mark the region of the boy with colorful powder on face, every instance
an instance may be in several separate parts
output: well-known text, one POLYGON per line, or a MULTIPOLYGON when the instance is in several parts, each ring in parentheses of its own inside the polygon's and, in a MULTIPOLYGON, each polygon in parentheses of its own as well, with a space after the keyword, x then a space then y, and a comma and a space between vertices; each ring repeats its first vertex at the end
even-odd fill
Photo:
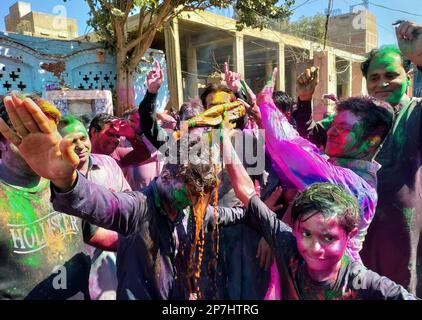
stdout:
POLYGON ((360 221, 360 211, 357 199, 342 187, 328 183, 318 183, 310 185, 298 195, 292 206, 292 220, 293 230, 279 219, 259 198, 255 193, 253 184, 242 165, 232 158, 227 166, 237 195, 247 205, 246 218, 246 223, 254 228, 265 237, 275 253, 276 265, 279 275, 279 281, 278 285, 281 289, 281 294, 278 298, 284 300, 412 300, 419 299, 408 292, 401 286, 388 279, 368 269, 359 261, 354 261, 347 253, 348 242, 357 234, 360 221))
MULTIPOLYGON (((421 235, 422 229, 422 186, 420 182, 422 178, 422 149, 420 143, 422 139, 422 99, 409 97, 406 92, 410 83, 411 63, 420 68, 422 64, 422 26, 412 22, 402 21, 396 29, 399 48, 391 45, 372 50, 360 67, 367 81, 368 94, 390 103, 393 107, 396 115, 393 130, 384 143, 375 160, 381 164, 381 169, 377 172, 378 180, 377 190, 379 198, 376 213, 370 228, 361 254, 363 262, 371 269, 384 275, 406 287, 412 293, 422 296, 422 241, 421 235)), ((312 78, 306 77, 302 83, 299 94, 299 100, 306 101, 300 105, 297 113, 301 117, 296 119, 298 127, 302 128, 301 134, 317 144, 326 144, 328 125, 321 126, 313 121, 310 101, 316 84, 312 78)))
MULTIPOLYGON (((0 164, 0 299, 34 299, 38 300, 89 299, 88 283, 91 261, 88 255, 84 251, 81 220, 54 210, 50 202, 50 181, 37 175, 23 158, 19 150, 2 135, 0 135, 0 144, 2 152, 2 157, 0 164)), ((41 99, 37 99, 51 126, 55 127, 61 116, 59 111, 52 105, 41 99)), ((11 125, 10 119, 2 102, 0 110, 2 119, 11 125)), ((21 103, 35 103, 29 99, 13 97, 14 101, 21 103)))

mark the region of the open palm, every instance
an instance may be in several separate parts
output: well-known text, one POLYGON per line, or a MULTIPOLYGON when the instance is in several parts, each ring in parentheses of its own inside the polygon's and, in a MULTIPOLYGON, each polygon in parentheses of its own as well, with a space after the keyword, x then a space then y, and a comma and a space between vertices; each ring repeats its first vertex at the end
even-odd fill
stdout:
POLYGON ((69 179, 74 175, 75 169, 79 163, 79 159, 73 150, 71 141, 63 139, 57 131, 56 127, 33 101, 27 98, 23 101, 15 97, 6 97, 4 101, 6 109, 13 126, 13 131, 1 118, 0 123, 0 132, 17 147, 23 158, 34 171, 39 175, 53 181, 57 181, 69 179))
POLYGON ((154 60, 154 63, 153 68, 147 75, 146 84, 147 82, 147 88, 150 93, 158 93, 159 90, 163 83, 164 79, 164 74, 160 64, 157 60, 154 60))
MULTIPOLYGON (((22 156, 34 171, 39 175, 50 180, 62 179, 71 176, 79 161, 75 153, 77 160, 73 166, 72 163, 68 158, 64 157, 62 152, 60 150, 60 143, 62 139, 56 130, 49 134, 43 133, 31 133, 24 137, 18 148, 22 156)), ((70 145, 72 153, 73 151, 72 145, 70 145)), ((66 141, 64 141, 64 145, 66 145, 66 141)))

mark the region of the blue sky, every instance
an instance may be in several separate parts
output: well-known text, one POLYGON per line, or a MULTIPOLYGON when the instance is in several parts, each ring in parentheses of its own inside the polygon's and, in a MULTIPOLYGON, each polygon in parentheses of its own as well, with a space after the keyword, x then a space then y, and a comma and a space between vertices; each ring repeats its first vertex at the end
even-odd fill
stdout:
MULTIPOLYGON (((404 19, 416 21, 422 23, 422 11, 418 9, 422 3, 420 0, 370 0, 369 9, 377 18, 379 38, 379 45, 386 44, 395 43, 394 27, 390 24, 399 19, 404 19), (390 10, 375 6, 380 5, 391 8, 417 14, 413 15, 390 10)), ((84 0, 67 0, 67 3, 60 0, 26 0, 25 2, 31 3, 33 11, 39 11, 54 14, 58 14, 60 8, 54 6, 64 6, 68 17, 78 19, 78 30, 79 36, 92 30, 85 24, 88 17, 88 6, 84 0)), ((328 0, 296 0, 296 9, 292 17, 293 22, 301 16, 311 16, 318 12, 323 13, 328 4, 328 0)), ((350 11, 350 6, 362 3, 362 1, 352 0, 334 0, 333 9, 341 10, 341 13, 346 13, 350 11)), ((8 13, 8 8, 16 2, 16 0, 1 0, 0 13, 0 30, 5 31, 4 18, 8 13)))

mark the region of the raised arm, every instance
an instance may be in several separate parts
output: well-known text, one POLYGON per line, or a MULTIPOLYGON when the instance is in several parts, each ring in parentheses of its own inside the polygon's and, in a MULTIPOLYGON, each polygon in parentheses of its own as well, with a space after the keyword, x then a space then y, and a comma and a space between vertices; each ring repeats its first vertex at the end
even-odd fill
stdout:
POLYGON ((61 137, 55 125, 49 121, 47 117, 35 103, 30 99, 21 100, 14 96, 3 99, 14 130, 7 125, 4 120, 0 118, 0 132, 17 147, 22 157, 36 174, 50 180, 53 185, 53 194, 57 205, 56 209, 66 209, 61 211, 84 219, 93 224, 125 234, 131 233, 143 217, 146 201, 135 194, 123 193, 113 193, 104 188, 89 182, 82 176, 77 173, 76 169, 79 163, 79 158, 74 151, 72 142, 61 137))
MULTIPOLYGON (((229 66, 227 62, 225 62, 224 66, 225 80, 228 87, 232 90, 236 97, 236 98, 240 99, 244 101, 249 101, 248 96, 247 98, 248 93, 245 86, 246 84, 242 78, 241 74, 230 70, 229 66)), ((248 116, 246 113, 243 117, 239 118, 236 122, 236 127, 242 129, 245 127, 248 121, 248 116)))
POLYGON ((297 130, 300 136, 308 140, 319 147, 321 146, 325 146, 327 137, 326 134, 326 127, 319 122, 314 121, 313 116, 312 100, 315 90, 315 89, 319 82, 319 69, 314 67, 306 69, 296 80, 297 101, 296 110, 293 114, 296 124, 297 130))
POLYGON ((158 91, 162 84, 164 79, 164 75, 160 65, 156 60, 155 60, 153 69, 148 73, 147 78, 147 92, 145 96, 140 105, 138 110, 140 118, 140 124, 141 130, 154 147, 158 149, 165 143, 159 139, 160 132, 164 132, 158 124, 157 119, 156 109, 157 107, 156 102, 158 91))
POLYGON ((297 189, 302 190, 312 183, 317 182, 329 182, 333 183, 343 179, 344 169, 336 166, 327 161, 319 152, 316 146, 300 136, 296 130, 292 127, 286 118, 278 109, 272 100, 273 84, 271 80, 258 96, 258 104, 260 109, 262 120, 262 126, 265 130, 265 140, 267 151, 271 156, 275 170, 281 180, 286 179, 293 184, 297 189))
POLYGON ((217 217, 217 223, 219 227, 231 226, 243 222, 245 218, 245 208, 241 207, 232 207, 234 208, 226 207, 217 207, 209 206, 206 211, 204 218, 205 233, 213 229, 217 217), (216 211, 215 213, 214 208, 216 211))
MULTIPOLYGON (((83 221, 82 228, 84 241, 88 244, 102 250, 113 251, 117 251, 119 239, 119 236, 117 232, 102 228, 91 224, 84 220, 83 221)), ((104 156, 104 160, 108 160, 106 165, 111 170, 107 170, 107 175, 105 178, 109 181, 113 181, 111 188, 117 192, 131 191, 131 187, 126 180, 122 171, 113 158, 104 156)), ((101 181, 92 181, 97 183, 101 185, 101 181)))
POLYGON ((22 157, 31 168, 40 176, 50 180, 55 186, 64 191, 69 190, 75 182, 77 177, 76 169, 80 161, 77 155, 74 151, 72 141, 62 138, 58 132, 55 124, 51 122, 38 106, 29 98, 22 100, 13 95, 4 97, 4 103, 12 125, 11 128, 0 118, 0 131, 6 139, 16 146, 22 157))
POLYGON ((283 248, 283 244, 286 239, 291 237, 290 233, 291 229, 285 224, 277 218, 276 214, 269 209, 259 198, 255 193, 254 185, 246 170, 240 161, 231 143, 229 136, 229 129, 226 125, 223 135, 223 159, 225 167, 229 175, 231 183, 236 195, 245 206, 247 208, 245 218, 245 223, 256 230, 268 243, 272 249, 276 249, 283 248), (287 231, 288 235, 285 234, 287 231))
POLYGON ((249 199, 255 194, 255 190, 254 185, 246 170, 239 159, 237 154, 232 145, 230 137, 232 133, 230 129, 230 125, 225 121, 225 127, 222 132, 222 136, 223 161, 226 169, 230 177, 232 184, 234 190, 237 197, 244 205, 247 209, 249 203, 249 199))
POLYGON ((360 299, 369 300, 421 300, 409 292, 405 288, 386 277, 369 270, 359 262, 353 262, 351 267, 352 271, 351 276, 352 274, 353 279, 349 279, 351 284, 355 290, 359 290, 360 294, 360 299))
POLYGON ((117 119, 113 121, 113 125, 109 129, 111 133, 124 137, 129 141, 132 147, 117 147, 115 151, 118 155, 119 159, 119 166, 123 168, 132 165, 138 165, 147 160, 151 158, 151 154, 148 148, 142 140, 141 136, 137 135, 135 131, 130 124, 125 120, 117 119))

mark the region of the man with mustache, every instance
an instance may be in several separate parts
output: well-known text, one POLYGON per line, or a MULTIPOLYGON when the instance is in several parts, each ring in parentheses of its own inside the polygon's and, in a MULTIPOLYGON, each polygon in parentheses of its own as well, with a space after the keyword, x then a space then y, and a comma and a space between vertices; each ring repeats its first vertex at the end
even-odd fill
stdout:
MULTIPOLYGON (((80 120, 70 115, 65 115, 58 124, 58 131, 64 138, 72 142, 75 152, 79 159, 79 163, 77 170, 89 180, 110 190, 119 192, 126 191, 130 191, 131 189, 125 178, 121 169, 113 158, 107 155, 91 153, 91 142, 86 129, 80 120)), ((89 245, 88 250, 92 259, 92 263, 90 275, 90 295, 93 300, 116 300, 117 281, 116 270, 116 253, 119 241, 119 237, 116 232, 97 227, 84 221, 82 225, 83 229, 84 241, 89 245)))

